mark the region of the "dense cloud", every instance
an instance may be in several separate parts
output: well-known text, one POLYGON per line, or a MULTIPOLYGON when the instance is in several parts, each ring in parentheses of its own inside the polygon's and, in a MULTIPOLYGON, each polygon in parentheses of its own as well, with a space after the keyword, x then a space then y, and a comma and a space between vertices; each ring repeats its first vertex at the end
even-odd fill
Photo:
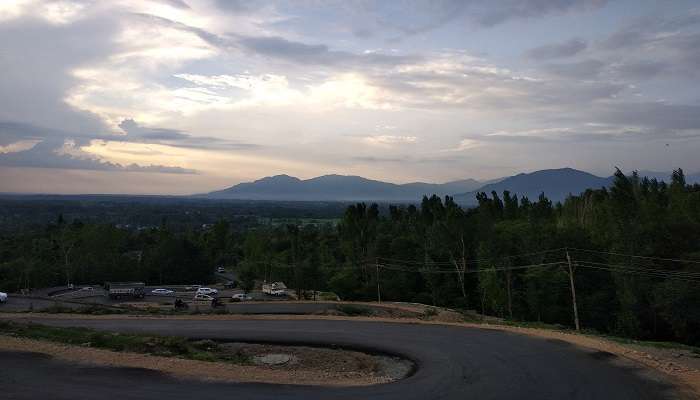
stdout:
POLYGON ((140 126, 137 122, 132 119, 125 119, 118 126, 127 134, 126 137, 117 136, 112 139, 133 142, 137 142, 167 145, 177 147, 209 149, 242 150, 260 148, 259 144, 245 143, 238 141, 226 140, 214 137, 197 135, 192 135, 179 130, 162 128, 149 128, 140 126))
POLYGON ((587 48, 587 43, 581 39, 575 38, 562 43, 551 44, 537 47, 528 51, 527 54, 530 58, 537 59, 549 59, 570 57, 579 53, 587 48))
POLYGON ((116 3, 64 0, 48 3, 37 0, 0 16, 0 166, 123 172, 168 172, 172 177, 193 175, 215 187, 278 172, 308 177, 325 173, 346 173, 392 180, 443 180, 473 177, 481 178, 544 167, 574 166, 605 174, 615 165, 644 169, 700 168, 691 151, 700 150, 697 85, 700 56, 700 11, 677 5, 666 7, 667 14, 643 6, 636 18, 622 17, 604 1, 586 0, 341 2, 211 1, 124 0, 116 3), (575 19, 578 28, 572 32, 561 28, 575 19), (597 29, 598 20, 615 21, 605 29, 597 29), (661 142, 664 152, 652 157, 661 142))
MULTIPOLYGON (((86 136, 76 135, 53 129, 48 129, 26 124, 0 121, 0 146, 7 146, 16 143, 28 143, 28 146, 20 148, 16 151, 0 153, 0 166, 42 168, 73 169, 132 172, 148 172, 186 174, 193 174, 197 171, 184 168, 151 164, 147 165, 127 164, 126 165, 103 160, 96 156, 85 152, 79 148, 83 145, 88 145, 93 138, 86 136)), ((104 140, 111 136, 104 136, 104 140)))

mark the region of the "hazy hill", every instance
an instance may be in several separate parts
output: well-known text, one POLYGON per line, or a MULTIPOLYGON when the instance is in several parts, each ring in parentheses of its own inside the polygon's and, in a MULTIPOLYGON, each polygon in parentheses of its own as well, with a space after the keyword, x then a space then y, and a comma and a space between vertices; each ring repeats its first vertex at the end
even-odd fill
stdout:
MULTIPOLYGON (((285 175, 266 177, 253 182, 243 183, 221 190, 197 196, 215 199, 263 200, 282 201, 374 201, 419 202, 424 195, 453 196, 458 203, 471 206, 476 203, 475 197, 477 192, 485 192, 490 195, 495 190, 500 196, 504 190, 536 200, 543 191, 547 197, 554 201, 562 201, 570 194, 578 194, 590 188, 595 189, 610 185, 613 177, 601 177, 582 171, 570 168, 543 170, 482 182, 472 179, 467 179, 439 184, 419 182, 403 184, 397 184, 373 180, 357 176, 327 175, 305 180, 285 175)), ((669 182, 671 173, 645 171, 641 171, 639 176, 649 176, 669 182)), ((700 174, 687 174, 688 183, 700 182, 700 174)))
POLYGON ((468 179, 439 184, 435 184, 419 182, 404 184, 396 184, 367 179, 359 176, 327 175, 305 180, 285 175, 279 175, 260 179, 253 182, 239 184, 222 190, 202 195, 209 198, 226 199, 271 200, 324 201, 392 201, 413 202, 420 201, 423 195, 429 195, 436 194, 441 196, 475 190, 483 184, 473 179, 468 179))
POLYGON ((455 200, 460 204, 472 205, 476 203, 476 192, 485 192, 490 195, 493 190, 500 196, 505 189, 521 197, 525 196, 532 200, 536 200, 543 191, 551 201, 562 201, 570 194, 578 194, 589 188, 595 189, 611 185, 612 177, 603 178, 581 171, 570 168, 562 168, 536 171, 531 173, 523 173, 506 178, 498 182, 485 185, 477 190, 455 195, 455 200))

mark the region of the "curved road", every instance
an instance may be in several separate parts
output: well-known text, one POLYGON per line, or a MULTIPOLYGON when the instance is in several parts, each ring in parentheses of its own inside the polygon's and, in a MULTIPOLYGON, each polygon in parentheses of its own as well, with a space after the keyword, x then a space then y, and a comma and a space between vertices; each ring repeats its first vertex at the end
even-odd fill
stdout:
POLYGON ((363 387, 342 388, 240 383, 212 383, 182 380, 150 371, 136 369, 80 366, 29 353, 0 353, 0 394, 6 399, 102 399, 113 397, 136 399, 180 399, 209 398, 215 396, 255 400, 270 399, 386 399, 416 400, 431 399, 636 399, 671 399, 680 397, 657 375, 612 355, 576 347, 561 341, 540 339, 501 331, 436 325, 335 320, 135 320, 119 319, 97 320, 81 319, 69 320, 35 319, 40 323, 58 326, 82 326, 113 331, 150 333, 243 341, 336 345, 399 354, 412 359, 419 365, 416 373, 408 378, 388 384, 363 387))

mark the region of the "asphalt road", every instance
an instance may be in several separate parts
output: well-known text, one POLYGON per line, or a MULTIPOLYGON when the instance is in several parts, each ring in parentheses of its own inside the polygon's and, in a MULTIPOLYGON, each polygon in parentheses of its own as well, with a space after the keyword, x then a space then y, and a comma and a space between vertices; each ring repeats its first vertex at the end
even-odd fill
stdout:
POLYGON ((535 338, 506 332, 436 325, 326 320, 254 320, 226 321, 178 320, 35 320, 42 323, 64 326, 83 326, 106 330, 128 332, 146 332, 182 336, 258 342, 335 345, 400 355, 414 360, 418 367, 412 376, 389 384, 361 387, 338 388, 263 384, 210 383, 182 380, 150 371, 134 369, 79 366, 28 353, 0 353, 0 397, 8 399, 102 399, 112 397, 135 399, 188 399, 218 396, 253 400, 314 399, 417 399, 616 399, 667 399, 678 398, 671 387, 656 374, 609 354, 576 347, 565 342, 535 338))

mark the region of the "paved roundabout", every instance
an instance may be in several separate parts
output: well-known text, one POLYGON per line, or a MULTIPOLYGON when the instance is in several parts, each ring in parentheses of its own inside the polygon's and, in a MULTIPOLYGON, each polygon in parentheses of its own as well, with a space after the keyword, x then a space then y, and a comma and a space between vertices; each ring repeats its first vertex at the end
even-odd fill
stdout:
POLYGON ((392 383, 361 387, 329 387, 240 383, 220 383, 184 380, 147 370, 90 366, 66 363, 33 353, 0 353, 0 397, 10 399, 103 399, 111 397, 134 399, 160 399, 233 398, 257 400, 268 399, 480 399, 672 399, 680 397, 661 375, 610 354, 577 347, 562 341, 544 339, 500 331, 439 325, 340 320, 240 320, 116 319, 36 319, 39 323, 57 326, 81 326, 110 331, 148 333, 249 342, 329 345, 402 356, 413 360, 417 367, 411 376, 392 383))

